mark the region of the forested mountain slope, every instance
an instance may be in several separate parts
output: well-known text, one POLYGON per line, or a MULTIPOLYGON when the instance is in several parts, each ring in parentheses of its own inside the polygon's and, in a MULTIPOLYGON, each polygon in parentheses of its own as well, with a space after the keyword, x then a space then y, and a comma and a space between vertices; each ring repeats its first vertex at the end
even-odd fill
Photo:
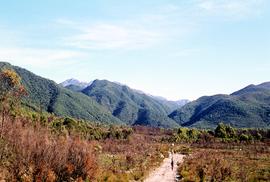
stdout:
POLYGON ((3 68, 12 69, 22 78, 22 83, 25 87, 28 93, 28 94, 24 99, 24 104, 38 111, 40 107, 45 111, 55 114, 59 116, 66 116, 93 121, 98 121, 104 123, 121 124, 122 122, 117 118, 113 116, 104 108, 97 103, 97 102, 83 94, 71 91, 60 86, 53 81, 46 79, 36 75, 25 69, 12 65, 8 63, 0 62, 0 69, 5 69, 3 68))
POLYGON ((141 93, 126 86, 116 83, 105 80, 95 80, 89 87, 85 88, 82 92, 95 100, 100 104, 108 109, 112 114, 120 119, 124 122, 130 125, 144 125, 158 127, 175 127, 180 126, 176 122, 168 118, 168 114, 172 111, 172 107, 171 103, 162 102, 148 95, 141 93))
POLYGON ((268 82, 258 85, 250 85, 240 90, 229 95, 219 95, 203 97, 200 98, 171 113, 169 117, 175 120, 179 124, 183 126, 196 127, 207 128, 211 127, 215 127, 219 122, 223 122, 231 125, 237 127, 258 127, 262 128, 270 126, 270 82, 268 82))

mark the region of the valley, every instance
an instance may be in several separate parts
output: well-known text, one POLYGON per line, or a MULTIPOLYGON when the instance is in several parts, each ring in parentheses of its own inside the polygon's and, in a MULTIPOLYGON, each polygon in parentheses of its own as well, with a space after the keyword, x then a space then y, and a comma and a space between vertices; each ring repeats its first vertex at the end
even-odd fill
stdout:
POLYGON ((9 181, 38 181, 42 179, 46 181, 106 181, 110 182, 119 181, 172 181, 176 180, 181 181, 268 181, 270 177, 270 149, 269 145, 270 135, 268 111, 269 103, 269 82, 258 85, 251 85, 230 95, 218 95, 200 98, 184 105, 145 94, 132 89, 125 85, 105 80, 96 80, 90 83, 81 84, 80 82, 72 80, 74 86, 66 85, 59 85, 52 81, 38 76, 22 68, 13 66, 8 63, 1 63, 1 99, 0 180, 9 181), (174 168, 171 170, 171 151, 174 151, 174 168))

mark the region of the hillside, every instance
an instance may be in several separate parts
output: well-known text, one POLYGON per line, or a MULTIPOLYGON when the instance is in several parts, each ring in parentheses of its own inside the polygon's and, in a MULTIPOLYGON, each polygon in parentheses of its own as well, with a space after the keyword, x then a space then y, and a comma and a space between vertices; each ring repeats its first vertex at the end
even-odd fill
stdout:
POLYGON ((156 127, 164 127, 166 128, 171 127, 175 127, 180 126, 176 122, 167 117, 168 113, 170 113, 173 108, 177 107, 176 105, 172 105, 172 103, 158 100, 152 97, 145 94, 141 93, 126 86, 105 80, 95 80, 92 84, 83 90, 81 92, 96 100, 100 104, 105 107, 115 116, 124 122, 130 125, 144 125, 156 127))
POLYGON ((58 116, 66 116, 93 121, 98 121, 104 123, 108 123, 121 124, 122 122, 118 119, 114 117, 104 108, 97 103, 92 99, 80 93, 74 92, 59 86, 54 82, 36 75, 30 72, 25 69, 15 66, 13 66, 8 63, 0 62, 0 69, 7 68, 12 69, 22 78, 22 83, 25 87, 29 95, 23 100, 24 104, 33 109, 38 111, 40 107, 45 111, 56 114, 58 116))
POLYGON ((229 95, 217 95, 199 98, 198 100, 194 101, 175 111, 170 114, 169 117, 175 120, 179 124, 183 126, 193 127, 208 128, 212 128, 216 126, 219 122, 223 122, 231 125, 237 127, 259 127, 261 128, 270 126, 270 91, 269 82, 258 85, 250 85, 240 90, 229 95))

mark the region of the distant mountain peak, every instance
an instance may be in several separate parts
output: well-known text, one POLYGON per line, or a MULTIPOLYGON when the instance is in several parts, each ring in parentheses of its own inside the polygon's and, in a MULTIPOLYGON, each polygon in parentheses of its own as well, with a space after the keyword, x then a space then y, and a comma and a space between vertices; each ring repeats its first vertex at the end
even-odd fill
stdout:
POLYGON ((179 106, 183 106, 189 103, 191 101, 187 99, 181 99, 176 101, 175 101, 179 106))
POLYGON ((88 82, 82 82, 76 79, 72 78, 70 79, 68 79, 61 83, 60 84, 61 86, 66 87, 73 85, 73 86, 77 86, 83 89, 90 85, 91 85, 92 82, 90 82, 86 83, 88 82))

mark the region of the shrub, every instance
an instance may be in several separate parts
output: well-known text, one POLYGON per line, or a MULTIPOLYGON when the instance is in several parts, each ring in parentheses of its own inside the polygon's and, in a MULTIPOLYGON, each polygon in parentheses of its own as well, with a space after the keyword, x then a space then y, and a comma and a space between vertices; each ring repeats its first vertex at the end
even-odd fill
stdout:
POLYGON ((249 141, 250 139, 250 137, 246 134, 241 134, 239 138, 240 141, 249 141))
POLYGON ((68 117, 64 119, 63 124, 63 125, 69 129, 73 129, 76 125, 77 124, 75 120, 71 118, 68 117))
POLYGON ((7 144, 8 149, 12 154, 6 161, 4 167, 8 169, 11 175, 5 180, 12 181, 20 181, 28 179, 37 181, 41 180, 50 181, 69 181, 72 179, 94 179, 98 169, 95 154, 91 143, 71 136, 58 136, 53 134, 46 128, 40 125, 32 126, 30 122, 25 121, 22 119, 16 119, 13 123, 9 121, 3 135, 3 139, 7 144))
POLYGON ((227 138, 226 125, 222 124, 224 123, 219 123, 216 129, 215 130, 215 136, 219 138, 227 138))

